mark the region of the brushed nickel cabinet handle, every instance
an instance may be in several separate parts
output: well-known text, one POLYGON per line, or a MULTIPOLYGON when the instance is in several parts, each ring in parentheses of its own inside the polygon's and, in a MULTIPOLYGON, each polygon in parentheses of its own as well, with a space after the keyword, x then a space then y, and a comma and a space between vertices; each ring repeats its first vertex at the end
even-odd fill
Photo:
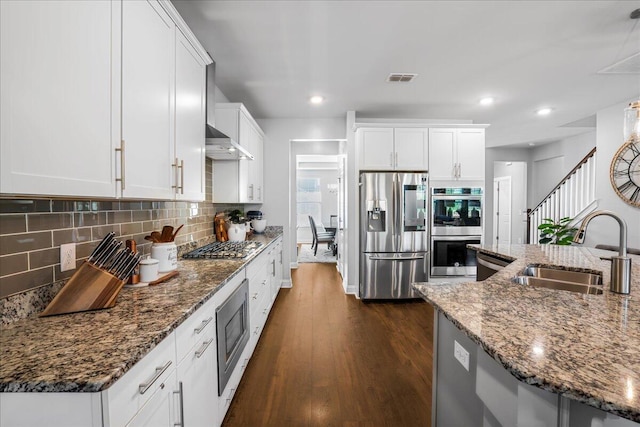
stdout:
POLYGON ((184 160, 182 160, 181 159, 179 169, 180 167, 180 194, 184 194, 184 160))
POLYGON ((121 190, 125 190, 125 141, 126 140, 122 139, 120 148, 116 148, 115 151, 120 153, 121 173, 121 174, 120 178, 116 178, 116 182, 120 182, 121 184, 121 190))
POLYGON ((394 153, 392 152, 390 152, 390 166, 393 167, 394 165, 394 153))
POLYGON ((203 342, 203 343, 201 347, 195 352, 196 357, 199 358, 201 357, 213 341, 213 338, 203 342))
POLYGON ((174 422, 174 427, 184 427, 184 409, 183 388, 183 384, 180 380, 179 385, 179 390, 177 391, 172 392, 179 395, 180 417, 180 421, 175 423, 174 422))
POLYGON ((201 325, 197 328, 194 329, 194 330, 196 334, 200 334, 208 324, 212 321, 213 317, 210 317, 202 321, 201 325))
POLYGON ((154 375, 148 382, 140 384, 139 387, 139 392, 140 394, 144 394, 158 379, 164 372, 168 369, 172 362, 169 360, 166 364, 160 367, 156 367, 154 375))

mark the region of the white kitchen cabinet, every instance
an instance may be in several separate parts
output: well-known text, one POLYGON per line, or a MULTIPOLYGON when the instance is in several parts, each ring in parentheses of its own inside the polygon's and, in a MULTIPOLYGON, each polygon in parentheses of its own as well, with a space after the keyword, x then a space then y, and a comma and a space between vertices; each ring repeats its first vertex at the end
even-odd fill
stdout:
POLYGON ((263 142, 264 134, 243 104, 239 103, 218 103, 216 107, 216 128, 234 140, 253 155, 255 159, 225 160, 214 160, 213 175, 213 200, 217 203, 262 203, 264 198, 263 179, 263 142))
POLYGON ((471 128, 467 129, 447 128, 431 128, 429 132, 429 176, 430 180, 469 180, 484 181, 485 133, 484 129, 471 128))
POLYGON ((174 386, 176 379, 176 372, 174 368, 168 375, 164 381, 160 385, 157 391, 148 399, 140 410, 126 425, 128 427, 173 427, 177 425, 184 425, 180 423, 180 410, 175 401, 176 397, 174 390, 174 386))
POLYGON ((175 75, 173 67, 175 52, 174 42, 175 36, 175 26, 169 16, 158 3, 145 1, 124 1, 122 7, 122 143, 122 194, 125 197, 170 199, 174 198, 174 144, 172 136, 174 125, 172 118, 175 75))
POLYGON ((396 170, 420 171, 428 169, 428 130, 424 128, 360 128, 357 132, 359 146, 360 170, 396 170))
POLYGON ((216 334, 215 322, 207 320, 215 317, 215 307, 208 309, 204 306, 191 316, 198 319, 205 318, 197 325, 191 325, 186 329, 179 330, 176 335, 178 353, 182 350, 180 346, 180 333, 188 335, 195 334, 199 338, 194 346, 188 348, 185 358, 178 362, 176 391, 179 400, 178 405, 181 410, 177 418, 181 423, 180 425, 193 426, 204 426, 213 425, 217 419, 217 402, 218 398, 217 377, 217 367, 216 334))
POLYGON ((175 150, 176 194, 176 198, 181 200, 202 201, 205 197, 205 131, 206 75, 206 65, 187 39, 180 30, 176 30, 175 47, 175 74, 175 150))
POLYGON ((107 0, 84 2, 20 1, 0 1, 0 145, 0 193, 114 197, 116 193, 114 150, 119 144, 119 134, 111 131, 119 125, 118 119, 119 103, 115 102, 119 93, 119 26, 111 24, 119 15, 119 3, 107 0))

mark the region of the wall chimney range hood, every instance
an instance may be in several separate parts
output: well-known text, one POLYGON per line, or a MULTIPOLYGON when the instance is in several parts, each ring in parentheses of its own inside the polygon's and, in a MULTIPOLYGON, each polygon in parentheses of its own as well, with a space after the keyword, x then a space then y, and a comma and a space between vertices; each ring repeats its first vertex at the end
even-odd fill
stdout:
POLYGON ((243 147, 236 141, 232 139, 215 127, 215 74, 216 64, 213 62, 207 66, 206 73, 206 130, 205 128, 206 142, 205 149, 206 157, 216 160, 237 160, 248 159, 253 160, 254 156, 244 147, 243 147))

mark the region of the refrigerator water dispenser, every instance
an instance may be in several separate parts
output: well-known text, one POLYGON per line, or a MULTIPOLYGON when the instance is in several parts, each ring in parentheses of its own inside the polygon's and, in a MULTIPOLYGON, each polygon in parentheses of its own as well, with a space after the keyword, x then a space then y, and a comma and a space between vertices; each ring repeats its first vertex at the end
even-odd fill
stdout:
POLYGON ((367 219, 366 230, 369 232, 386 232, 386 216, 387 204, 386 200, 367 200, 366 203, 367 215, 367 219))

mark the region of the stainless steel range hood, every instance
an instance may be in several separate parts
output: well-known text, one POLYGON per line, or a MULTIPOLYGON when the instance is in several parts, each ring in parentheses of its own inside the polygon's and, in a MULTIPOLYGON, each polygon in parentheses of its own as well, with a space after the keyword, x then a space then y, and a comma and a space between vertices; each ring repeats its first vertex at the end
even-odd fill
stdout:
POLYGON ((245 148, 222 132, 215 127, 215 76, 216 64, 213 62, 207 66, 206 75, 206 144, 205 146, 206 156, 215 160, 236 160, 249 159, 253 160, 254 156, 245 148))

